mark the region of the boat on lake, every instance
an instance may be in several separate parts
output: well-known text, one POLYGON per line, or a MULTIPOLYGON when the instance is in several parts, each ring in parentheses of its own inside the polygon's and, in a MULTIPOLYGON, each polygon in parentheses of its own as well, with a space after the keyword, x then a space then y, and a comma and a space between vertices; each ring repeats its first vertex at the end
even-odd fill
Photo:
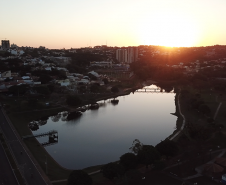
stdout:
POLYGON ((73 120, 80 117, 82 114, 80 111, 73 111, 75 112, 70 112, 67 117, 67 119, 68 121, 73 120))
POLYGON ((97 103, 93 103, 95 104, 91 104, 89 107, 89 109, 94 110, 94 109, 98 109, 99 108, 99 104, 97 103))
POLYGON ((118 104, 119 102, 119 100, 115 99, 111 100, 111 103, 114 104, 118 104))

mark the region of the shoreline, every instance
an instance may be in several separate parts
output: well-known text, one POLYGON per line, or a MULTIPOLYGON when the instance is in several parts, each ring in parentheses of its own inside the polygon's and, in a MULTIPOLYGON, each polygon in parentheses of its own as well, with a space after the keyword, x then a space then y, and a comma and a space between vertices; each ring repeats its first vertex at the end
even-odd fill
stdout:
POLYGON ((168 137, 167 138, 167 139, 172 140, 174 140, 183 130, 185 126, 186 120, 184 116, 181 111, 180 104, 180 102, 181 89, 179 89, 180 91, 178 92, 176 92, 175 99, 175 103, 176 109, 175 113, 171 113, 172 115, 177 116, 178 120, 177 118, 176 125, 176 130, 168 137))
MULTIPOLYGON (((120 92, 116 94, 112 93, 106 96, 100 97, 94 100, 99 101, 109 99, 116 97, 118 97, 128 95, 132 92, 136 91, 135 90, 143 88, 145 86, 151 85, 158 82, 151 81, 149 80, 142 83, 141 82, 136 85, 135 87, 131 88, 124 89, 120 91, 120 92)), ((69 172, 66 173, 70 173, 71 170, 72 172, 72 169, 69 169, 65 168, 58 163, 46 150, 43 146, 42 149, 51 159, 57 166, 62 169, 69 172)), ((83 170, 89 174, 93 172, 97 172, 98 173, 96 169, 99 166, 105 165, 103 164, 99 165, 92 166, 82 169, 83 170)), ((82 106, 78 106, 80 107, 73 107, 75 108, 69 107, 63 107, 68 111, 73 111, 77 110, 77 109, 82 106)), ((177 131, 181 128, 179 127, 168 137, 166 138, 172 137, 175 133, 175 131, 179 132, 177 131)), ((52 181, 59 180, 58 178, 53 178, 55 179, 49 178, 49 175, 47 175, 51 182, 52 181)), ((176 106, 176 111, 178 108, 177 102, 175 102, 176 106)), ((35 141, 39 144, 40 144, 36 138, 35 137, 35 141)), ((175 97, 175 101, 178 100, 175 97)), ((176 91, 176 97, 177 95, 178 91, 177 93, 176 91)), ((41 167, 43 171, 45 170, 41 167)), ((176 112, 177 114, 177 111, 176 112)), ((176 123, 177 125, 177 122, 176 123)), ((27 147, 27 144, 26 145, 27 147)))

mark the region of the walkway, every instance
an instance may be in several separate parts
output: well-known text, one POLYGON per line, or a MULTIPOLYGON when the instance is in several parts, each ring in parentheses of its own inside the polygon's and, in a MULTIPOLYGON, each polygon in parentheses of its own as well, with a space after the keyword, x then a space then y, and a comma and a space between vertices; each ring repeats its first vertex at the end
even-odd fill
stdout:
POLYGON ((220 102, 218 107, 216 111, 213 119, 215 120, 216 117, 222 104, 222 102, 220 102))
POLYGON ((182 114, 180 104, 180 98, 181 92, 178 96, 178 108, 179 112, 183 119, 183 122, 181 127, 179 131, 170 138, 168 139, 171 140, 172 140, 180 134, 183 129, 184 129, 186 120, 184 115, 182 114))
POLYGON ((215 158, 221 157, 225 154, 226 150, 226 149, 222 149, 220 150, 214 151, 214 153, 220 151, 221 151, 221 153, 213 159, 210 161, 206 163, 195 168, 195 171, 198 173, 196 175, 190 176, 187 177, 182 180, 187 180, 201 176, 202 176, 202 173, 204 169, 204 167, 206 164, 210 164, 215 163, 213 162, 217 159, 215 158))

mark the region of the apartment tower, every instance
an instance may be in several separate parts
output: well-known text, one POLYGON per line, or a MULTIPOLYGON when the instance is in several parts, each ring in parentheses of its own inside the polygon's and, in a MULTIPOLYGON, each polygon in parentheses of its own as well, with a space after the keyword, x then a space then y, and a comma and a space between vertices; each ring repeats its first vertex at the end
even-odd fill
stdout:
POLYGON ((3 40, 1 41, 2 45, 2 49, 9 49, 10 48, 10 44, 9 40, 3 40))
POLYGON ((131 63, 137 61, 138 57, 138 47, 129 47, 125 48, 116 50, 116 59, 121 63, 131 63))

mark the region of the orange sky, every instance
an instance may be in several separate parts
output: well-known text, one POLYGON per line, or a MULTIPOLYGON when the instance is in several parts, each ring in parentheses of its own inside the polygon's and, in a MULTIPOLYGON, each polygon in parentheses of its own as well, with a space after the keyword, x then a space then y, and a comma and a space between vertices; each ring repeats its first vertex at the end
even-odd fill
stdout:
POLYGON ((9 39, 11 44, 14 43, 20 46, 30 46, 34 47, 45 46, 49 48, 75 48, 107 44, 110 46, 133 46, 146 44, 151 45, 180 46, 202 46, 219 44, 226 45, 226 26, 225 22, 226 12, 226 0, 188 0, 138 0, 107 0, 86 0, 82 1, 78 0, 50 0, 46 1, 42 0, 37 1, 23 0, 11 0, 9 1, 4 1, 0 15, 0 19, 1 27, 0 31, 1 39, 5 38, 9 39))

